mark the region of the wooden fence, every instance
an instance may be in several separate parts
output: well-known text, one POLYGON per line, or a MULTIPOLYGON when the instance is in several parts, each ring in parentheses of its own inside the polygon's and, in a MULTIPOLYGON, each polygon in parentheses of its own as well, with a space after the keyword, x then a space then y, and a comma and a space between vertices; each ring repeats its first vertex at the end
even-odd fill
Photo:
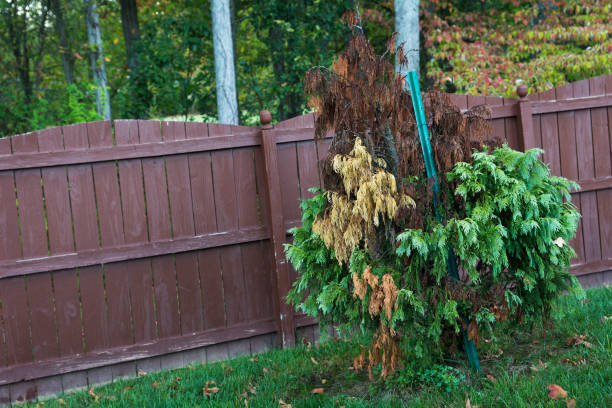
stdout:
MULTIPOLYGON (((287 229, 300 223, 298 200, 309 196, 307 189, 320 184, 319 160, 325 156, 330 139, 314 142, 314 118, 312 113, 270 126, 270 118, 262 114, 263 128, 196 123, 124 120, 78 124, 0 139, 0 403, 81 387, 144 371, 181 366, 190 361, 204 361, 272 346, 278 333, 283 346, 293 345, 296 328, 313 337, 312 320, 293 313, 283 299, 295 274, 283 257, 287 229)), ((475 96, 451 95, 460 108, 486 103, 492 106, 493 132, 515 148, 542 147, 553 172, 578 181, 584 189, 573 196, 583 215, 576 239, 571 243, 579 254, 571 270, 589 284, 610 280, 612 265, 612 75, 575 83, 519 100, 475 96)))

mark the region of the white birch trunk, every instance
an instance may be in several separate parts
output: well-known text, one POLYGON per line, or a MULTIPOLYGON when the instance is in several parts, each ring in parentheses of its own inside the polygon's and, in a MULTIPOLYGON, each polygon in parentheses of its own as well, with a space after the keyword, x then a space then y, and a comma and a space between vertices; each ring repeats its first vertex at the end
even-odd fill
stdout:
POLYGON ((211 5, 212 12, 213 32, 214 57, 216 80, 216 91, 218 111, 218 122, 228 124, 238 124, 239 120, 235 76, 234 54, 230 9, 230 0, 212 0, 211 5))
POLYGON ((102 43, 100 29, 99 17, 97 11, 97 6, 94 0, 85 0, 86 10, 86 17, 88 40, 90 48, 90 59, 92 67, 93 77, 96 88, 96 96, 97 112, 106 120, 111 120, 110 106, 105 65, 103 54, 102 43))
POLYGON ((396 71, 406 76, 408 72, 414 70, 419 74, 419 0, 395 0, 395 30, 397 33, 396 42, 397 46, 403 45, 405 54, 407 58, 407 64, 399 65, 396 60, 396 71))

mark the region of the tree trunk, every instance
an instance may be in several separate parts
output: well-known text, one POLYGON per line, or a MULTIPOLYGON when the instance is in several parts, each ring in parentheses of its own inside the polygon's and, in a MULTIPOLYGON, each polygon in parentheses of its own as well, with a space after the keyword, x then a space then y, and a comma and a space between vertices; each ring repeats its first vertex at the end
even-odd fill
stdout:
POLYGON ((419 0, 395 0, 395 30, 397 34, 396 42, 397 46, 403 45, 404 49, 404 53, 407 59, 407 64, 399 64, 396 59, 396 71, 406 76, 409 71, 419 71, 419 0))
POLYGON ((126 49, 128 67, 131 73, 135 72, 138 64, 138 58, 136 46, 140 38, 137 7, 136 0, 120 0, 122 25, 126 49))
POLYGON ((88 40, 90 48, 90 58, 94 82, 97 86, 96 93, 97 112, 106 120, 110 120, 111 118, 109 97, 107 83, 107 79, 103 54, 99 20, 95 0, 85 0, 86 8, 86 17, 88 40))
POLYGON ((69 85, 75 83, 74 74, 74 58, 70 50, 67 38, 65 22, 63 16, 63 11, 59 0, 50 0, 50 4, 52 11, 55 16, 55 30, 58 37, 59 45, 59 49, 66 81, 69 85))
POLYGON ((235 77, 235 71, 230 8, 230 0, 212 0, 211 4, 213 27, 213 34, 214 56, 216 80, 216 88, 218 112, 218 119, 220 123, 233 124, 239 123, 235 77))

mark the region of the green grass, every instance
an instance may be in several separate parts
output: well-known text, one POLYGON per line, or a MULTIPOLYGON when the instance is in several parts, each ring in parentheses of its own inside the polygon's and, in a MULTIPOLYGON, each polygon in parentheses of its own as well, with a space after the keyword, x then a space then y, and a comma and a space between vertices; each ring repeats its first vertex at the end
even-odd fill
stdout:
POLYGON ((183 369, 156 373, 95 388, 92 395, 85 391, 44 402, 46 407, 280 407, 279 399, 294 407, 465 407, 467 398, 482 407, 566 407, 565 400, 550 400, 546 386, 555 383, 568 391, 568 398, 576 399, 578 407, 612 407, 612 289, 603 287, 587 291, 588 300, 582 302, 572 296, 563 296, 554 307, 554 322, 552 326, 518 330, 507 327, 490 337, 479 348, 483 370, 480 374, 471 373, 459 355, 460 362, 450 363, 456 369, 440 368, 428 371, 406 370, 387 383, 381 381, 369 382, 366 373, 348 369, 360 346, 352 342, 329 341, 317 346, 271 351, 255 356, 247 356, 213 364, 190 366, 183 369), (584 335, 594 347, 566 346, 567 339, 575 334, 584 335), (215 381, 219 392, 207 397, 203 395, 203 388, 207 381, 215 381), (575 361, 584 358, 585 364, 574 366, 563 359, 575 361), (315 387, 324 387, 324 393, 320 395, 311 394, 315 387))

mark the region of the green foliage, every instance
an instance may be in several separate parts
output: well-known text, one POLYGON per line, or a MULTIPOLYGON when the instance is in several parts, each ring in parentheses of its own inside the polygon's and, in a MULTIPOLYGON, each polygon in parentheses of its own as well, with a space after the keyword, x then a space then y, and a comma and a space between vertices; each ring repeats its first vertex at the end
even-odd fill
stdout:
POLYGON ((350 284, 351 278, 347 271, 339 265, 335 258, 333 250, 326 248, 320 237, 312 232, 312 225, 317 215, 325 208, 326 196, 320 189, 313 188, 310 191, 316 194, 313 198, 301 201, 302 217, 302 226, 293 228, 289 231, 293 236, 293 244, 285 244, 287 257, 294 267, 301 272, 300 278, 294 283, 294 287, 288 296, 288 301, 293 304, 298 305, 303 312, 311 316, 320 316, 324 325, 344 320, 343 316, 350 317, 349 321, 353 321, 359 317, 361 312, 359 302, 353 298, 350 284))
POLYGON ((95 90, 94 85, 85 83, 81 87, 73 84, 61 89, 51 89, 44 93, 39 93, 37 97, 27 104, 19 92, 10 88, 5 88, 6 93, 0 95, 0 137, 16 134, 38 129, 81 122, 100 120, 101 116, 95 112, 95 90))
POLYGON ((464 374, 456 368, 444 365, 436 364, 429 368, 423 369, 408 368, 400 370, 386 381, 388 387, 397 388, 411 388, 417 385, 430 387, 436 390, 440 390, 448 393, 457 389, 464 383, 466 378, 464 374))
MULTIPOLYGON (((447 176, 449 181, 458 181, 455 193, 464 202, 464 209, 455 212, 442 224, 431 217, 427 220, 425 229, 406 229, 399 234, 395 245, 382 248, 375 254, 360 247, 354 249, 348 265, 341 266, 317 234, 312 232, 312 222, 325 208, 325 195, 319 189, 316 196, 302 202, 303 226, 291 230, 294 243, 286 246, 288 258, 300 274, 287 299, 310 315, 318 315, 326 322, 332 320, 343 328, 360 327, 371 339, 379 323, 401 336, 403 353, 407 360, 414 359, 423 362, 447 352, 454 336, 464 324, 463 315, 468 323, 471 338, 478 342, 479 331, 499 321, 513 320, 519 322, 526 318, 533 321, 548 317, 553 300, 566 289, 580 294, 581 290, 576 278, 569 273, 570 259, 576 255, 568 243, 575 233, 579 215, 571 201, 570 190, 578 188, 577 184, 563 178, 551 176, 548 167, 537 158, 542 152, 536 148, 525 153, 514 151, 506 145, 490 153, 485 150, 473 153, 473 163, 458 162, 447 176), (353 275, 365 277, 370 272, 380 281, 384 275, 391 275, 397 288, 392 317, 371 314, 373 290, 368 289, 362 300, 352 294, 357 292, 353 275), (452 247, 464 276, 459 282, 447 278, 447 261, 452 247)), ((435 384, 446 384, 445 374, 428 373, 435 384)))
POLYGON ((427 66, 427 76, 437 86, 448 86, 460 93, 480 94, 496 96, 516 96, 517 81, 523 81, 532 92, 540 92, 571 82, 595 76, 612 73, 612 49, 610 17, 611 7, 609 2, 594 0, 574 0, 537 2, 522 0, 452 1, 428 0, 421 10, 426 38, 424 45, 429 55, 427 66))

